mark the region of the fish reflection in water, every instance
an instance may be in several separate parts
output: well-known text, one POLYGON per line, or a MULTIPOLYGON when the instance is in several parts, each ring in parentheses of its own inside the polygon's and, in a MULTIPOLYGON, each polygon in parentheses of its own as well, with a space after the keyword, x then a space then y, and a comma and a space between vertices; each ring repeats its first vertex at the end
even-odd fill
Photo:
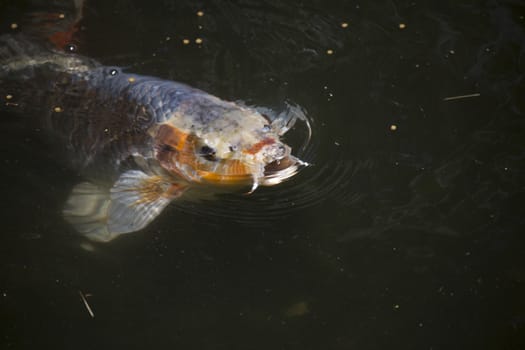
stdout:
POLYGON ((198 89, 179 83, 158 78, 127 73, 116 67, 107 67, 93 60, 67 50, 58 50, 45 42, 40 42, 21 34, 0 36, 0 89, 6 100, 2 108, 15 113, 37 115, 39 126, 44 129, 65 148, 70 164, 87 180, 74 187, 63 209, 64 216, 77 230, 91 239, 99 241, 109 241, 124 233, 133 232, 144 228, 171 202, 180 198, 199 198, 210 193, 237 190, 252 192, 259 186, 270 186, 278 184, 294 175, 305 163, 291 154, 291 148, 280 139, 297 117, 283 123, 282 118, 273 119, 253 108, 222 100, 198 89))

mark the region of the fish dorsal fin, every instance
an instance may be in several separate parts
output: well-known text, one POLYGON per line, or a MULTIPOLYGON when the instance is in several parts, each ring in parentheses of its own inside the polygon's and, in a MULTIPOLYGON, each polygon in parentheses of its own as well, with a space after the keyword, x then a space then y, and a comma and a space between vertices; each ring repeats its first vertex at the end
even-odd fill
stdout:
POLYGON ((122 234, 137 231, 145 227, 160 214, 165 207, 174 199, 183 194, 184 186, 170 181, 164 177, 157 175, 149 175, 137 170, 130 170, 121 175, 109 191, 87 182, 75 186, 66 204, 63 212, 65 219, 73 225, 76 230, 93 240, 106 242, 112 240, 122 234))

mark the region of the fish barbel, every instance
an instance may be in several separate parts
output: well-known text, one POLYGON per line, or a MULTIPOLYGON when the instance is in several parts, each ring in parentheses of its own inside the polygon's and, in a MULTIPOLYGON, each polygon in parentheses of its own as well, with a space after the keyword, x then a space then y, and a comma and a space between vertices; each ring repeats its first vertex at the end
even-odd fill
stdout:
POLYGON ((109 241, 122 234, 139 230, 145 227, 171 202, 185 195, 198 187, 213 192, 247 187, 251 193, 259 186, 275 185, 293 176, 305 163, 293 156, 291 148, 280 139, 287 129, 254 109, 220 99, 205 92, 181 83, 125 72, 117 67, 109 67, 83 56, 54 49, 36 43, 22 35, 5 35, 0 37, 0 88, 6 99, 2 108, 10 111, 37 115, 41 127, 51 133, 66 149, 71 165, 89 181, 75 185, 63 211, 64 216, 79 232, 96 241, 109 241), (96 179, 104 175, 113 179, 108 186, 102 186, 96 179))

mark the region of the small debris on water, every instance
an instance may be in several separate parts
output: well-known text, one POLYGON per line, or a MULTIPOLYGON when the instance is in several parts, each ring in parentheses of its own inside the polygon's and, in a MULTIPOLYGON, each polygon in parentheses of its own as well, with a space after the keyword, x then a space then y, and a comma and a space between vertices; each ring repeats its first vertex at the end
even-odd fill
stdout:
POLYGON ((286 317, 296 317, 303 316, 310 312, 309 306, 308 302, 304 301, 300 301, 293 304, 286 309, 284 313, 286 317))
POLYGON ((341 25, 342 28, 346 28, 350 25, 346 22, 342 22, 341 25))
POLYGON ((395 304, 393 307, 394 310, 398 310, 400 307, 400 305, 399 304, 395 304))
POLYGON ((478 93, 475 93, 471 94, 463 95, 447 97, 442 100, 444 101, 448 101, 462 99, 476 97, 478 97, 482 94, 478 93))
POLYGON ((331 49, 328 49, 326 52, 327 55, 331 55, 335 52, 331 49))
POLYGON ((131 83, 135 82, 135 78, 134 77, 130 77, 129 79, 128 77, 128 82, 131 83))
POLYGON ((10 28, 14 30, 18 28, 18 24, 16 23, 12 23, 10 26, 10 28))
POLYGON ((167 41, 171 40, 171 37, 167 36, 165 39, 165 41, 167 41))
POLYGON ((88 312, 92 319, 93 317, 94 319, 94 314, 89 304, 88 303, 86 298, 83 293, 79 290, 78 292, 88 312))
POLYGON ((62 107, 58 106, 54 107, 53 110, 54 112, 59 113, 63 112, 63 111, 62 107))
POLYGON ((399 25, 399 29, 405 29, 406 28, 406 24, 404 23, 400 23, 399 25))
POLYGON ((336 141, 334 141, 334 143, 336 146, 340 146, 340 143, 336 141))
POLYGON ((80 245, 81 248, 85 250, 90 252, 94 252, 95 250, 95 246, 92 244, 88 242, 82 242, 80 245))
POLYGON ((202 44, 203 40, 200 38, 196 38, 195 41, 196 44, 202 44))

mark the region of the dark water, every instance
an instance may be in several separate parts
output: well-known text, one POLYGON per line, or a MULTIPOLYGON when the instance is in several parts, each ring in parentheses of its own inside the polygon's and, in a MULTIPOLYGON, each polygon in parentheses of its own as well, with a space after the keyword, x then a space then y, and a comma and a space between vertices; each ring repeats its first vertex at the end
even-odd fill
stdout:
MULTIPOLYGON (((2 114, 2 233, 0 237, 0 327, 2 348, 106 349, 134 348, 223 349, 525 349, 525 102, 525 6, 522 1, 290 1, 164 1, 87 1, 78 51, 107 64, 124 66, 131 71, 185 82, 227 99, 276 108, 286 101, 303 107, 312 123, 313 139, 299 155, 313 164, 287 183, 246 196, 231 194, 210 203, 173 205, 147 229, 89 251, 81 239, 60 217, 61 206, 78 177, 55 159, 51 145, 17 115, 2 114), (95 316, 91 318, 78 292, 85 294, 95 316), (473 95, 450 100, 446 97, 473 95)), ((25 1, 1 3, 3 33, 22 11, 54 11, 61 2, 36 7, 25 1)), ((298 145, 305 134, 300 125, 289 138, 298 145)))

